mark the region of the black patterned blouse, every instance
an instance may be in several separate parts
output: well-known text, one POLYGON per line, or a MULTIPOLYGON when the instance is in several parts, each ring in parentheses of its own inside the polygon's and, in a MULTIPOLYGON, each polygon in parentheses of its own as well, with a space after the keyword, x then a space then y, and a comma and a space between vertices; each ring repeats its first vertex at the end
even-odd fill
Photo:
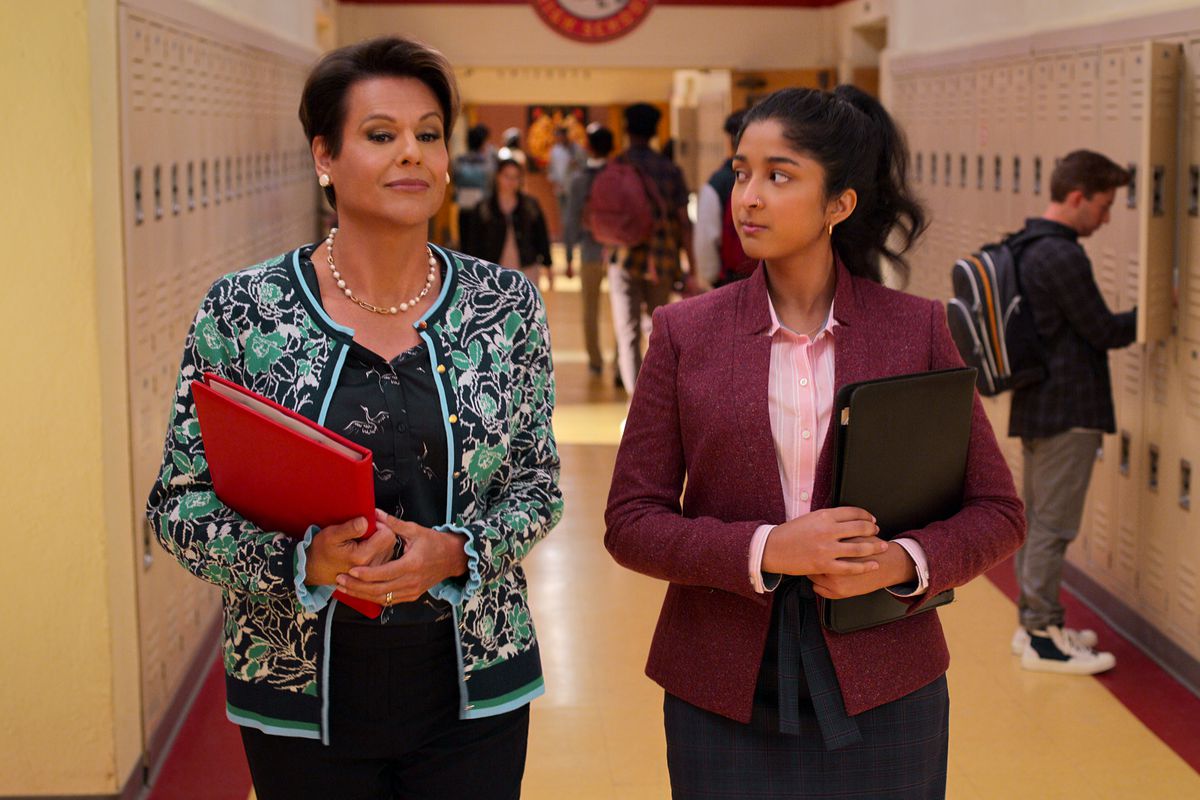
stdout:
MULTIPOLYGON (((388 361, 355 341, 350 348, 325 419, 326 427, 373 452, 375 506, 403 520, 429 527, 441 523, 447 477, 446 442, 436 383, 432 374, 425 342, 388 361)), ((387 624, 410 624, 448 619, 452 612, 449 605, 426 594, 420 600, 391 606, 380 619, 387 624)), ((335 610, 335 622, 377 623, 342 603, 335 610)), ((315 269, 310 260, 302 261, 303 273, 315 297, 320 297, 315 269)))

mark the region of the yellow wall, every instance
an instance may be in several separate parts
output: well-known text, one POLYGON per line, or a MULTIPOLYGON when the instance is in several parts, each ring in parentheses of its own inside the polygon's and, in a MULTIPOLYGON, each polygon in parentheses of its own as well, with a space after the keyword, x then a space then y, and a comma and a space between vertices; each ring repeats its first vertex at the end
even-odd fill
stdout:
POLYGON ((0 135, 4 182, 0 202, 8 280, 0 296, 0 363, 4 389, 0 396, 0 502, 6 524, 0 579, 6 594, 0 663, 0 794, 95 794, 117 792, 141 757, 129 499, 123 322, 118 219, 115 0, 58 0, 52 3, 11 0, 0 5, 0 75, 0 108, 6 109, 0 135))

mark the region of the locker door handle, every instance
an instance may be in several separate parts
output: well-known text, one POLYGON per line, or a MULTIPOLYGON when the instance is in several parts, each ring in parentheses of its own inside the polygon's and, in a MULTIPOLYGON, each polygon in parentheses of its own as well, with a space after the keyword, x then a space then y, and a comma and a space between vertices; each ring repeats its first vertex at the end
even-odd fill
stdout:
POLYGON ((142 175, 142 166, 134 166, 133 177, 134 222, 136 226, 144 223, 142 175))
POLYGON ((1132 209, 1137 209, 1137 184, 1138 178, 1137 165, 1134 163, 1129 163, 1127 167, 1131 177, 1128 185, 1127 208, 1132 209))
POLYGON ((966 154, 960 154, 960 180, 959 182, 960 188, 966 189, 968 180, 967 172, 968 174, 968 160, 966 154))
POLYGON ((1165 168, 1161 165, 1156 165, 1153 170, 1152 203, 1152 215, 1156 217, 1164 216, 1165 211, 1164 206, 1165 184, 1165 168))
POLYGON ((213 187, 214 191, 213 196, 215 205, 220 205, 222 201, 221 172, 221 163, 219 158, 213 160, 213 187))
POLYGON ((1000 192, 1002 188, 1002 172, 1003 168, 1002 163, 1002 157, 997 154, 994 158, 994 191, 1000 192))
POLYGON ((1181 458, 1180 467, 1180 489, 1179 506, 1185 510, 1190 510, 1191 467, 1190 461, 1181 458))
POLYGON ((1021 160, 1019 156, 1013 156, 1013 170, 1012 174, 1013 182, 1013 194, 1020 194, 1021 169, 1021 160))
POLYGON ((202 159, 200 163, 200 185, 201 189, 200 194, 202 208, 207 208, 209 203, 208 182, 208 163, 207 159, 202 159))
POLYGON ((196 206, 195 193, 195 165, 193 161, 189 161, 187 165, 187 189, 188 211, 194 211, 196 206))
POLYGON ((976 161, 976 183, 978 192, 984 189, 984 155, 978 155, 976 161))
POLYGON ((1192 164, 1189 168, 1189 197, 1188 214, 1193 217, 1200 216, 1200 165, 1192 164))
POLYGON ((944 185, 948 187, 952 184, 952 155, 948 152, 944 154, 944 159, 943 163, 944 167, 944 185))
POLYGON ((1157 492, 1159 485, 1159 449, 1156 445, 1150 444, 1148 450, 1149 461, 1147 482, 1149 490, 1157 492))
POLYGON ((938 160, 936 152, 930 152, 930 183, 935 186, 938 184, 938 160))
POLYGON ((155 164, 153 177, 154 185, 153 189, 154 193, 155 215, 155 219, 161 219, 164 214, 162 203, 162 172, 161 165, 155 164))
POLYGON ((1128 476, 1130 471, 1131 441, 1131 434, 1126 431, 1121 431, 1120 436, 1120 448, 1119 471, 1122 475, 1128 476))
POLYGON ((149 519, 143 519, 142 523, 143 545, 143 555, 142 560, 143 569, 148 569, 152 566, 154 559, 153 551, 152 547, 153 533, 149 519))
POLYGON ((917 152, 916 155, 915 175, 917 183, 922 182, 923 178, 923 174, 924 156, 922 152, 917 152))
POLYGON ((1036 196, 1040 196, 1042 188, 1042 160, 1040 156, 1034 158, 1033 193, 1036 196))
POLYGON ((181 209, 179 185, 179 174, 178 163, 171 164, 171 204, 173 216, 177 216, 181 213, 181 209))

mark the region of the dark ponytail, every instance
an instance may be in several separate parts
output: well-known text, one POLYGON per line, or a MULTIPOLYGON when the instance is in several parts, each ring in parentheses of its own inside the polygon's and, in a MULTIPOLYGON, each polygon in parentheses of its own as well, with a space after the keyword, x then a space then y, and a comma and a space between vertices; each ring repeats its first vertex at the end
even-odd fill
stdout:
POLYGON ((857 192, 857 205, 852 215, 835 227, 832 246, 851 273, 882 283, 880 257, 885 258, 906 284, 910 267, 904 256, 926 228, 926 213, 907 185, 908 150, 902 133, 877 99, 854 87, 842 84, 832 92, 794 88, 775 91, 748 111, 737 139, 754 122, 774 120, 780 123, 791 146, 820 163, 826 173, 825 197, 833 197, 850 188, 857 192))

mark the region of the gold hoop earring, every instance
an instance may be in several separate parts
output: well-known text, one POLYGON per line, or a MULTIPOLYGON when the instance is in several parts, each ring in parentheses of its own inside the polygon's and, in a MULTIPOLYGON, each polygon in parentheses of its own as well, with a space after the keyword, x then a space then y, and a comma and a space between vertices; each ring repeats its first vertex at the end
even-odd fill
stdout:
POLYGON ((446 183, 448 186, 451 182, 451 176, 449 172, 447 172, 445 177, 446 181, 446 183))
POLYGON ((331 182, 330 176, 327 174, 321 174, 318 181, 319 185, 324 188, 330 186, 331 182))
POLYGON ((832 221, 827 224, 827 231, 829 236, 832 237, 834 228, 834 224, 832 221))

